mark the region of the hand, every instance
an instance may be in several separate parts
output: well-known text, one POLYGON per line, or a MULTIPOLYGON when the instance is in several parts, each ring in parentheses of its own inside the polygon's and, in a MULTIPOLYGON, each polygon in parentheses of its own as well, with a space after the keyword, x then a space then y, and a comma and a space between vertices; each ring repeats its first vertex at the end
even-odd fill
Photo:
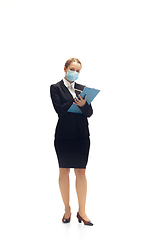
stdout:
POLYGON ((72 103, 79 106, 79 107, 83 107, 85 105, 87 97, 87 95, 85 95, 84 100, 79 94, 79 98, 81 99, 76 98, 73 100, 76 101, 72 103))

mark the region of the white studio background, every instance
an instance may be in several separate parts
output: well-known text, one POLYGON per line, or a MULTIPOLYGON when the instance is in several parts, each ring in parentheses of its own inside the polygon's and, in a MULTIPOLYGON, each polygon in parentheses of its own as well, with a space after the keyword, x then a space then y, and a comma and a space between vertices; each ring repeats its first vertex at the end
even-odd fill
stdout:
POLYGON ((159 85, 160 77, 159 71, 160 63, 160 14, 159 2, 154 0, 146 1, 139 0, 133 1, 105 1, 83 0, 79 1, 29 0, 1 0, 0 5, 0 95, 1 113, 0 136, 1 140, 0 173, 0 223, 1 227, 0 236, 1 240, 16 239, 77 239, 103 236, 102 239, 150 239, 159 240, 160 212, 159 174, 160 146, 160 89, 159 85), (76 196, 74 174, 71 170, 71 192, 72 222, 65 227, 61 222, 64 210, 58 186, 58 164, 54 148, 54 134, 57 118, 50 99, 50 85, 61 80, 64 75, 63 68, 65 61, 72 56, 80 59, 82 63, 82 71, 78 83, 102 90, 93 102, 94 115, 89 119, 91 138, 91 147, 89 161, 87 169, 88 189, 87 204, 86 208, 88 216, 95 223, 91 229, 77 223, 75 216, 78 206, 76 196))

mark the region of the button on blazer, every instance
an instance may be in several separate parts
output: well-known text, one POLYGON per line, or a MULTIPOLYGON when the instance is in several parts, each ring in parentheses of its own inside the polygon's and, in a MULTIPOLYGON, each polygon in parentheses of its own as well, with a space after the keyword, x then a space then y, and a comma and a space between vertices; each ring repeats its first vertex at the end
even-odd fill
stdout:
MULTIPOLYGON (((90 133, 89 134, 88 122, 87 118, 91 116, 93 114, 93 110, 91 104, 90 105, 86 102, 84 106, 80 108, 83 114, 80 114, 68 112, 68 110, 73 103, 74 101, 72 94, 71 94, 68 89, 64 84, 62 79, 61 81, 57 83, 50 86, 50 94, 54 108, 57 113, 59 118, 58 121, 56 128, 55 134, 55 138, 66 139, 81 139, 79 138, 89 137, 90 133)), ((75 89, 81 90, 82 91, 85 87, 85 86, 75 83, 75 89)), ((81 92, 75 90, 77 97, 80 93, 81 92)))

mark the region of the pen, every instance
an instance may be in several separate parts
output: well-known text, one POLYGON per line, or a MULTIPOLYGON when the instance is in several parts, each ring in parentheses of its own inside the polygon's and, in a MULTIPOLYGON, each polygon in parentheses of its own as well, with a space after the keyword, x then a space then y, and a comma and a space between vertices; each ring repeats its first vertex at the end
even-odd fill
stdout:
POLYGON ((76 89, 74 90, 78 91, 83 92, 80 90, 76 89))

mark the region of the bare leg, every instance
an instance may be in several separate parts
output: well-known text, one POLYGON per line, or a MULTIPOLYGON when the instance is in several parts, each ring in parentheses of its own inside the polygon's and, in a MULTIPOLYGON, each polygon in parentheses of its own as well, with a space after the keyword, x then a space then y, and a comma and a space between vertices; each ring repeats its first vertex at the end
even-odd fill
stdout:
POLYGON ((85 212, 86 199, 87 191, 87 182, 85 174, 85 169, 75 169, 74 172, 75 170, 76 180, 76 188, 78 200, 79 206, 79 213, 80 215, 84 220, 89 221, 89 220, 85 212))
POLYGON ((69 177, 70 169, 68 168, 59 168, 59 185, 62 197, 65 207, 65 217, 67 220, 70 216, 71 212, 69 201, 70 201, 70 184, 69 177))

